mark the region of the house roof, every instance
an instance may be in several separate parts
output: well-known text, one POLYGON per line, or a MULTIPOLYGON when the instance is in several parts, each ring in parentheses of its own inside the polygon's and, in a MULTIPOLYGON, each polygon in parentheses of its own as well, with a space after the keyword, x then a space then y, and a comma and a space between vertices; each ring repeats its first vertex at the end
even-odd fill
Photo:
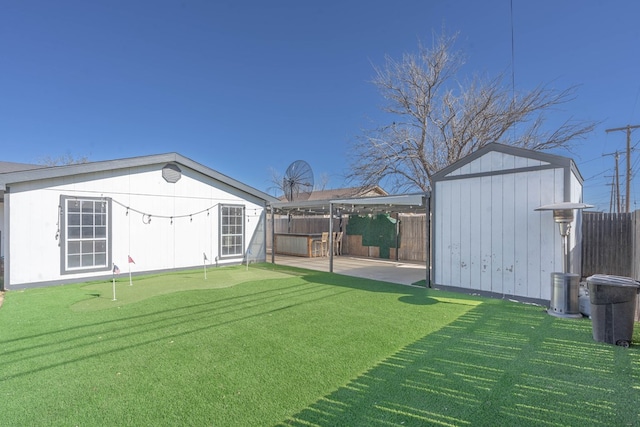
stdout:
POLYGON ((17 163, 0 161, 0 174, 21 171, 43 168, 45 166, 39 165, 27 164, 21 163, 17 163))
POLYGON ((13 170, 7 165, 7 171, 3 173, 2 164, 0 164, 0 192, 4 192, 11 184, 90 173, 123 169, 156 164, 177 163, 230 186, 263 200, 270 202, 278 201, 274 197, 194 161, 177 153, 162 154, 121 159, 75 164, 62 166, 42 167, 27 169, 18 168, 13 170))
MULTIPOLYGON (((358 187, 354 187, 320 190, 314 190, 306 201, 340 199, 366 197, 385 196, 389 194, 379 186, 375 186, 366 188, 358 187)), ((282 196, 277 199, 282 202, 287 202, 285 196, 282 196)))

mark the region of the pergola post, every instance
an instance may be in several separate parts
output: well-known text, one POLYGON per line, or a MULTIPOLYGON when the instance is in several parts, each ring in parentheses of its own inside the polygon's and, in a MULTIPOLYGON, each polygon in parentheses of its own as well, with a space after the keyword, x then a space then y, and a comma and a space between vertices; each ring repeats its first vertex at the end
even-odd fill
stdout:
POLYGON ((333 226, 333 204, 331 201, 329 204, 329 245, 328 249, 330 253, 329 256, 329 272, 333 272, 334 239, 333 226))
POLYGON ((275 265, 275 253, 276 249, 275 244, 275 210, 272 206, 271 209, 271 232, 272 246, 271 263, 275 265))
POLYGON ((425 240, 426 242, 426 281, 426 286, 431 289, 431 199, 430 195, 425 195, 426 225, 425 224, 426 230, 425 229, 426 236, 425 240))

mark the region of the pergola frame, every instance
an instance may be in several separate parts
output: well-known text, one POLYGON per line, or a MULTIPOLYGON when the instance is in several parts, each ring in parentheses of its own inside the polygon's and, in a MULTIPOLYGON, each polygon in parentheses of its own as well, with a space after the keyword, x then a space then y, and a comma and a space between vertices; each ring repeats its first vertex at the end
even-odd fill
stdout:
MULTIPOLYGON (((368 214, 401 213, 425 213, 427 218, 426 227, 426 285, 431 288, 430 272, 431 268, 430 257, 431 235, 430 231, 431 221, 430 208, 431 200, 430 193, 411 194, 341 199, 282 202, 275 202, 270 204, 271 216, 271 241, 275 243, 275 214, 298 215, 317 215, 329 217, 329 247, 333 249, 333 219, 336 211, 348 214, 359 214, 364 215, 368 214)), ((333 250, 329 250, 329 271, 333 273, 333 250)), ((271 262, 275 265, 275 247, 272 247, 271 262)))

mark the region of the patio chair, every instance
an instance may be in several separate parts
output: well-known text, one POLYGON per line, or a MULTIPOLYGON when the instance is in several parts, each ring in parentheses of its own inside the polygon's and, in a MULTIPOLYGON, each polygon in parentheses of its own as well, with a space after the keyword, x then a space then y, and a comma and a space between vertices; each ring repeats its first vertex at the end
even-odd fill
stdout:
POLYGON ((343 232, 338 232, 334 233, 334 246, 333 251, 334 255, 342 255, 342 244, 343 232))
POLYGON ((313 243, 313 254, 316 255, 319 248, 320 252, 320 256, 327 256, 328 254, 328 243, 329 233, 327 232, 323 232, 320 239, 318 240, 314 240, 313 243))

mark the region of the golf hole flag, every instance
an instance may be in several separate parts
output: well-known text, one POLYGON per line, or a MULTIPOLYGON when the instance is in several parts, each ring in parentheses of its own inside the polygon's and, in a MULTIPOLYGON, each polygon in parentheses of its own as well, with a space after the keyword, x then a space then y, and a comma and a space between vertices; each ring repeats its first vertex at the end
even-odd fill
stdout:
POLYGON ((206 264, 206 263, 208 260, 206 253, 203 252, 203 261, 204 277, 205 281, 207 279, 206 264))
POLYGON ((131 264, 135 264, 135 262, 131 256, 129 255, 128 256, 129 275, 129 279, 130 284, 128 285, 132 286, 131 266, 131 264))
POLYGON ((115 279, 115 275, 120 273, 120 269, 118 267, 114 262, 112 271, 113 273, 112 281, 113 301, 116 301, 116 296, 115 279))

